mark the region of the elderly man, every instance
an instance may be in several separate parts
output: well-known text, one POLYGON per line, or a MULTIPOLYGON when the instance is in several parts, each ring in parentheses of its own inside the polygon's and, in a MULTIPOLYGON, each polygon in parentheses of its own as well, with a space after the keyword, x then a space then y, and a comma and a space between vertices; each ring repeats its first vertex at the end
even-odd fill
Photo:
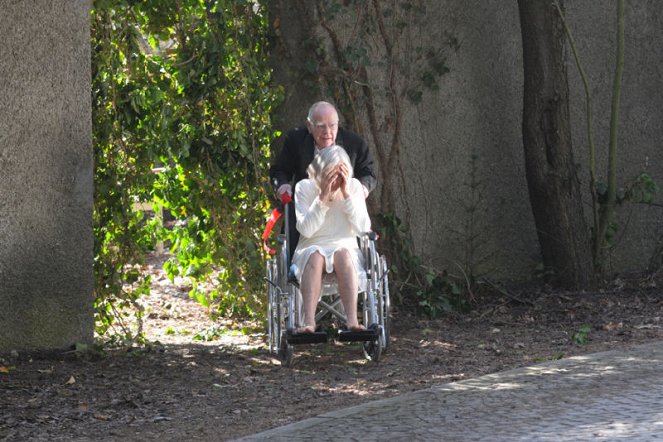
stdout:
MULTIPOLYGON (((356 134, 339 126, 339 119, 338 112, 332 104, 321 100, 312 105, 307 116, 306 128, 301 127, 289 130, 282 138, 283 146, 279 154, 270 169, 270 179, 280 199, 283 193, 293 194, 294 185, 301 180, 307 178, 307 168, 318 151, 335 144, 342 146, 350 158, 354 172, 354 177, 363 184, 365 198, 375 187, 377 182, 373 169, 373 159, 365 140, 356 134)), ((292 222, 290 232, 290 248, 291 254, 300 236, 292 222)), ((293 210, 290 217, 294 220, 293 210)))

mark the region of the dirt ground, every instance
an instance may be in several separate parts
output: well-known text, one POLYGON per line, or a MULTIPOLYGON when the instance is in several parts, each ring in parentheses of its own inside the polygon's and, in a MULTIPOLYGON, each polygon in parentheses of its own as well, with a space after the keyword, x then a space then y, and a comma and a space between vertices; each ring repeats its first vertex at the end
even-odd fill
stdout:
POLYGON ((252 325, 212 321, 208 310, 188 298, 186 284, 170 284, 156 260, 144 270, 153 272, 153 292, 144 302, 147 314, 146 331, 148 338, 158 344, 134 351, 107 351, 102 355, 79 355, 75 352, 53 352, 49 354, 10 354, 0 358, 0 441, 149 440, 229 440, 337 409, 445 383, 564 357, 620 348, 663 338, 663 296, 660 279, 629 278, 615 280, 608 289, 592 293, 562 293, 539 288, 510 288, 507 292, 487 291, 471 313, 432 320, 417 319, 395 310, 394 314, 391 347, 378 363, 366 361, 358 344, 323 344, 297 349, 293 368, 286 368, 266 349, 264 332, 252 325), (213 340, 193 341, 195 334, 213 340))

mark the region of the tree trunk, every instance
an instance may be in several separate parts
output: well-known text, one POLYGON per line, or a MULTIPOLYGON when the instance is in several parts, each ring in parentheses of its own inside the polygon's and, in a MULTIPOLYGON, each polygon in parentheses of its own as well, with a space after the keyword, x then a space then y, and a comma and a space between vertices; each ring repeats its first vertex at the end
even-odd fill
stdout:
POLYGON ((525 163, 529 194, 545 269, 552 274, 552 282, 559 286, 570 288, 585 288, 591 286, 594 280, 589 233, 583 213, 580 186, 572 151, 569 117, 567 74, 564 53, 565 36, 562 21, 550 0, 518 0, 523 47, 524 82, 523 137, 525 163))

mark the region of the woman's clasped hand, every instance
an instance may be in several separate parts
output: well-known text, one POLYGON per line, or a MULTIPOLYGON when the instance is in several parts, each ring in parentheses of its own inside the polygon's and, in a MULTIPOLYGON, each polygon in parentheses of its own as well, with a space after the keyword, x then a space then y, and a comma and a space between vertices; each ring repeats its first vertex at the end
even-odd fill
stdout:
POLYGON ((337 200, 339 195, 344 199, 349 198, 348 184, 350 177, 350 171, 345 163, 341 163, 329 168, 323 172, 320 182, 321 188, 320 200, 326 202, 337 200))

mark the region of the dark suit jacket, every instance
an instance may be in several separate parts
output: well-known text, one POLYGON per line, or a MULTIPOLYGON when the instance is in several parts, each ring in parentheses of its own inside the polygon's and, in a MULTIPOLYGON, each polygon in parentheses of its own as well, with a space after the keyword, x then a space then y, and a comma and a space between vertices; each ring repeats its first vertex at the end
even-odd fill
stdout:
MULTIPOLYGON (((270 180, 275 189, 286 183, 292 184, 294 193, 294 185, 302 179, 308 178, 307 169, 314 156, 314 140, 306 127, 288 130, 283 137, 283 147, 270 168, 270 180)), ((336 143, 344 148, 348 154, 354 170, 354 176, 370 191, 374 190, 377 181, 373 170, 373 158, 364 139, 349 130, 339 127, 336 139, 336 143)))
MULTIPOLYGON (((293 197, 296 183, 308 177, 307 169, 314 157, 314 140, 307 128, 303 127, 289 130, 279 139, 283 144, 279 153, 270 168, 270 181, 276 190, 283 184, 290 183, 293 187, 293 197)), ((368 148, 366 141, 356 134, 340 126, 336 138, 336 143, 344 148, 348 154, 353 167, 353 175, 370 191, 374 190, 377 181, 373 170, 373 159, 368 148)), ((291 259, 299 238, 299 233, 296 228, 294 204, 290 204, 286 217, 290 220, 289 225, 287 243, 289 251, 289 259, 291 259)))

